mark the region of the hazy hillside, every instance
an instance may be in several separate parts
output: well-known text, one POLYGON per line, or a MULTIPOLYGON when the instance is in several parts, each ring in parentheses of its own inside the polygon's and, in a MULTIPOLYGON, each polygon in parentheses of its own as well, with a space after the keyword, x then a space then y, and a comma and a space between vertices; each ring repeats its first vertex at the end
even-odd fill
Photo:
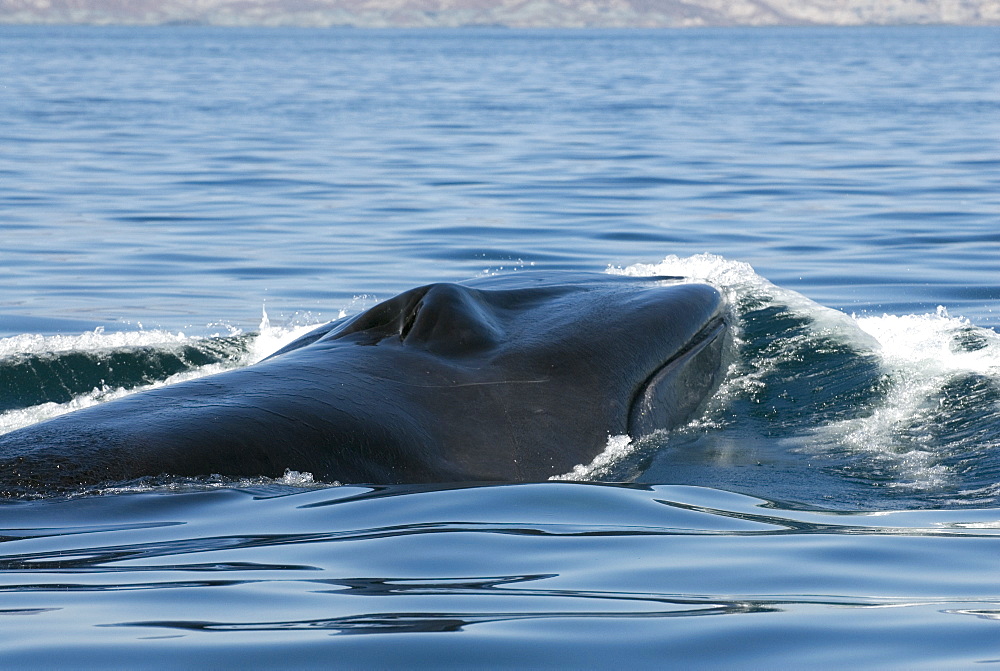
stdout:
POLYGON ((274 25, 386 27, 446 27, 476 25, 500 25, 514 27, 668 27, 718 25, 1000 24, 1000 0, 0 0, 0 23, 164 24, 169 23, 198 23, 220 25, 274 25))

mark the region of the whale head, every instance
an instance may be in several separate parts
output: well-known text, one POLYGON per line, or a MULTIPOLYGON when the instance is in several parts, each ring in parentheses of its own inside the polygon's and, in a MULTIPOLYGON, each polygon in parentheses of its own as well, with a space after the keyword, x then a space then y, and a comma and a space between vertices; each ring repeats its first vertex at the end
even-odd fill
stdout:
POLYGON ((535 479, 560 474, 601 452, 609 435, 626 434, 637 437, 688 421, 718 384, 727 325, 725 300, 715 288, 674 277, 636 278, 593 274, 524 272, 506 276, 484 278, 460 284, 438 283, 412 289, 353 317, 323 327, 275 353, 273 360, 292 356, 342 358, 352 377, 379 381, 387 400, 389 422, 405 407, 438 455, 447 453, 447 464, 482 480, 535 479))

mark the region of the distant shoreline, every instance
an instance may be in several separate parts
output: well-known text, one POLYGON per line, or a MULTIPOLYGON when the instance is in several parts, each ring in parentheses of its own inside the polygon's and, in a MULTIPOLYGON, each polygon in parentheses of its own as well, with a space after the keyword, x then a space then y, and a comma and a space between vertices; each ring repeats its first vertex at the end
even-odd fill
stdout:
POLYGON ((189 21, 170 21, 159 23, 122 22, 10 21, 0 17, 0 28, 32 27, 95 28, 187 28, 248 29, 347 30, 370 31, 396 30, 413 32, 494 30, 501 31, 564 31, 568 32, 603 31, 649 31, 688 31, 730 29, 766 30, 771 29, 800 29, 823 28, 836 29, 981 28, 999 28, 1000 23, 911 23, 829 24, 818 23, 802 24, 710 24, 691 26, 603 26, 599 25, 573 26, 552 25, 534 26, 487 25, 475 24, 413 26, 407 25, 303 24, 295 23, 213 23, 189 21))
POLYGON ((796 26, 836 27, 861 26, 1000 26, 1000 0, 473 0, 403 0, 395 4, 384 0, 162 0, 152 3, 141 0, 0 0, 0 25, 183 26, 231 27, 396 28, 633 29, 796 26))

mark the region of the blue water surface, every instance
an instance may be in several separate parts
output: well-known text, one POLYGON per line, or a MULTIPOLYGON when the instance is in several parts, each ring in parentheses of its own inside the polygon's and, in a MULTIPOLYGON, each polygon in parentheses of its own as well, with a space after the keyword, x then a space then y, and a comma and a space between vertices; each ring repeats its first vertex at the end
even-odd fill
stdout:
POLYGON ((0 433, 155 384, 252 363, 307 326, 354 312, 418 284, 533 268, 682 274, 715 284, 729 298, 739 337, 719 392, 696 421, 656 440, 638 440, 569 481, 495 486, 376 487, 313 482, 307 474, 289 473, 282 480, 156 479, 0 503, 0 666, 26 667, 638 667, 733 668, 796 667, 962 668, 1000 661, 1000 311, 1000 29, 956 27, 657 31, 411 31, 0 26, 0 433))
POLYGON ((484 270, 532 264, 547 268, 596 269, 706 251, 749 262, 768 279, 836 308, 900 312, 932 310, 939 304, 993 326, 1000 163, 1000 83, 994 75, 1000 56, 996 29, 935 28, 576 32, 498 31, 423 32, 6 27, 0 49, 3 84, 3 281, 2 313, 142 321, 173 328, 223 320, 251 324, 262 301, 285 313, 337 310, 357 295, 386 296, 424 281, 465 279, 484 270))

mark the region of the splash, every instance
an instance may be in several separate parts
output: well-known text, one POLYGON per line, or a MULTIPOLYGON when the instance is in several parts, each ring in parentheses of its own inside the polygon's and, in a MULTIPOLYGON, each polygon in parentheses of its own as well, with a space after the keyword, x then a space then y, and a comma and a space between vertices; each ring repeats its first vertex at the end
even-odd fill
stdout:
POLYGON ((303 486, 315 484, 316 482, 312 473, 308 472, 302 472, 289 469, 286 469, 282 477, 277 480, 278 483, 293 486, 303 486))
POLYGON ((257 333, 250 345, 247 355, 242 363, 246 365, 258 362, 308 332, 318 327, 319 323, 309 323, 304 325, 279 327, 272 325, 266 310, 266 306, 262 306, 262 316, 257 333))
POLYGON ((588 464, 578 464, 568 473, 550 477, 549 480, 557 481, 561 480, 570 481, 593 481, 608 480, 612 470, 634 453, 633 439, 627 435, 614 435, 609 437, 605 449, 588 464))

